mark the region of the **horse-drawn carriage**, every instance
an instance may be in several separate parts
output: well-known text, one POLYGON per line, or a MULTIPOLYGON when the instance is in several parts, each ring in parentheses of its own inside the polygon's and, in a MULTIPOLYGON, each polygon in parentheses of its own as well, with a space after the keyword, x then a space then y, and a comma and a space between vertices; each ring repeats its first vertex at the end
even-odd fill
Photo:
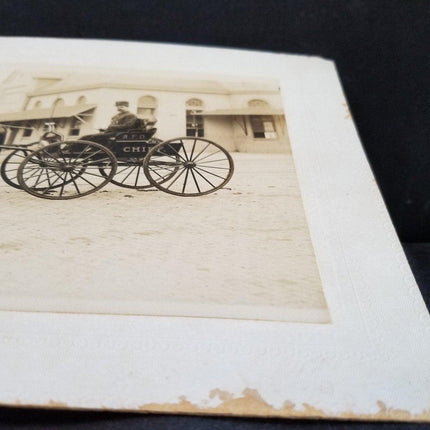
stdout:
POLYGON ((155 188, 174 195, 183 196, 200 196, 214 192, 225 186, 232 176, 234 168, 233 161, 229 153, 219 144, 197 137, 183 137, 162 141, 154 137, 156 129, 137 128, 113 133, 102 133, 84 136, 78 140, 64 140, 62 135, 54 131, 53 123, 49 123, 47 132, 35 144, 2 146, 2 148, 11 150, 1 165, 1 176, 6 183, 41 198, 61 200, 81 197, 92 193, 111 183, 121 187, 137 189, 155 188))

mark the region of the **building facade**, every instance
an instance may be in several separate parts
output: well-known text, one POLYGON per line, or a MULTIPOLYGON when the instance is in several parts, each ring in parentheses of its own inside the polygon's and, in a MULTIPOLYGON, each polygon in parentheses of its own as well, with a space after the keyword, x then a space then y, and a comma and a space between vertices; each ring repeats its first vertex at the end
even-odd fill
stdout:
POLYGON ((137 81, 135 77, 113 76, 103 79, 98 76, 71 74, 65 76, 45 74, 30 76, 14 71, 0 86, 0 124, 3 141, 8 144, 23 144, 38 140, 45 130, 47 122, 56 122, 57 131, 67 139, 74 139, 107 127, 111 119, 116 113, 115 102, 119 100, 129 101, 129 110, 141 118, 156 119, 157 137, 166 140, 180 136, 197 136, 217 142, 230 151, 251 152, 288 152, 289 146, 286 123, 279 89, 276 83, 226 81, 215 79, 190 79, 182 76, 174 80, 170 77, 146 76, 137 81))

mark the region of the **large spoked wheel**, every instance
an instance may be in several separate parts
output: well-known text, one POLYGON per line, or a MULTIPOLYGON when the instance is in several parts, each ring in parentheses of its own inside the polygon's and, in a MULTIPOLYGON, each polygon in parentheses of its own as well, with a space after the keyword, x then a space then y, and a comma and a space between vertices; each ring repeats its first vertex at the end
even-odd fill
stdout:
POLYGON ((108 149, 98 143, 83 141, 65 141, 51 144, 35 151, 28 155, 19 166, 17 175, 19 184, 22 189, 37 197, 55 200, 71 199, 85 196, 99 190, 109 182, 115 174, 117 166, 114 154, 108 149), (105 174, 99 173, 102 168, 105 174))
POLYGON ((21 189, 17 178, 17 174, 19 166, 23 161, 30 153, 30 150, 21 149, 17 149, 8 154, 1 164, 0 171, 2 179, 9 185, 17 189, 21 189))
POLYGON ((221 146, 206 139, 191 137, 182 137, 163 142, 157 145, 150 150, 144 160, 144 172, 150 183, 162 191, 179 196, 200 196, 214 192, 225 186, 232 177, 234 169, 233 161, 229 153, 221 146))
MULTIPOLYGON (((13 187, 18 189, 22 189, 18 181, 18 170, 20 165, 28 155, 35 151, 28 149, 19 149, 10 153, 2 162, 0 170, 2 179, 9 185, 13 187)), ((62 185, 60 182, 53 187, 58 187, 62 185)), ((43 183, 40 189, 44 190, 43 183)), ((71 182, 70 178, 67 182, 71 182)))

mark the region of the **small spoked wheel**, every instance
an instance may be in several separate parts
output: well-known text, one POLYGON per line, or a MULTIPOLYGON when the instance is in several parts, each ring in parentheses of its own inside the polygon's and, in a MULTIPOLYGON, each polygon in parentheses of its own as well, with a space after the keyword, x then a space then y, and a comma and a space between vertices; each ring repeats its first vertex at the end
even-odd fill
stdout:
MULTIPOLYGON (((153 185, 150 183, 145 175, 143 165, 143 158, 131 158, 129 159, 125 159, 117 160, 117 170, 115 175, 110 182, 115 185, 126 188, 137 189, 144 189, 153 188, 153 185)), ((108 172, 105 171, 104 167, 100 168, 100 173, 105 176, 108 176, 108 172)))
POLYGON ((153 147, 148 153, 144 161, 144 168, 145 174, 151 184, 162 191, 179 196, 200 196, 214 192, 225 186, 232 177, 234 169, 233 161, 229 153, 220 145, 205 139, 194 137, 182 137, 163 142, 153 147))
POLYGON ((6 158, 2 162, 0 170, 2 179, 9 185, 20 190, 21 188, 18 182, 17 174, 19 166, 26 157, 30 154, 31 150, 21 149, 17 149, 8 154, 6 158))
MULTIPOLYGON (((154 187, 148 180, 144 172, 143 162, 144 154, 139 157, 131 157, 127 158, 121 157, 117 158, 117 169, 115 175, 110 182, 115 185, 118 186, 131 189, 145 190, 150 189, 154 189, 154 187)), ((148 143, 153 146, 163 141, 153 137, 148 143)), ((107 171, 106 173, 102 167, 100 171, 103 175, 107 176, 107 171)))
POLYGON ((17 177, 20 188, 37 197, 55 200, 73 199, 90 194, 100 189, 108 183, 115 174, 117 166, 115 156, 111 151, 100 144, 86 141, 68 141, 50 144, 31 153, 23 160, 18 169, 17 177), (103 169, 105 174, 101 174, 100 169, 103 169))
MULTIPOLYGON (((117 170, 115 176, 111 179, 111 183, 118 186, 126 188, 141 189, 148 188, 152 187, 144 174, 143 169, 142 160, 137 158, 135 159, 129 159, 122 161, 117 161, 117 170)), ((103 166, 99 169, 101 174, 106 177, 108 176, 108 172, 106 172, 103 166)))

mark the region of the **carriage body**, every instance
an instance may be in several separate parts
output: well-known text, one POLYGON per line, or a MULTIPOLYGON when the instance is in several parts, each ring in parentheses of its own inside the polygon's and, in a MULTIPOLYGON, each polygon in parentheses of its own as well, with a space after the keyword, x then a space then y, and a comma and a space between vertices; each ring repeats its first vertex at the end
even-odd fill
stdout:
POLYGON ((122 131, 115 133, 102 133, 84 136, 79 139, 94 142, 101 144, 110 150, 115 156, 117 160, 127 161, 131 158, 139 158, 143 160, 150 149, 162 141, 154 137, 156 129, 152 129, 148 131, 144 129, 129 129, 131 130, 122 131))
POLYGON ((10 185, 22 189, 35 196, 50 199, 71 199, 93 193, 109 183, 122 187, 140 190, 157 189, 177 196, 199 196, 212 193, 223 187, 230 180, 234 170, 232 158, 222 146, 208 140, 197 137, 183 137, 162 141, 154 136, 156 129, 141 128, 114 132, 107 132, 84 136, 74 141, 65 141, 60 134, 50 131, 44 135, 40 141, 25 147, 14 147, 14 151, 4 160, 1 169, 2 178, 10 185))

